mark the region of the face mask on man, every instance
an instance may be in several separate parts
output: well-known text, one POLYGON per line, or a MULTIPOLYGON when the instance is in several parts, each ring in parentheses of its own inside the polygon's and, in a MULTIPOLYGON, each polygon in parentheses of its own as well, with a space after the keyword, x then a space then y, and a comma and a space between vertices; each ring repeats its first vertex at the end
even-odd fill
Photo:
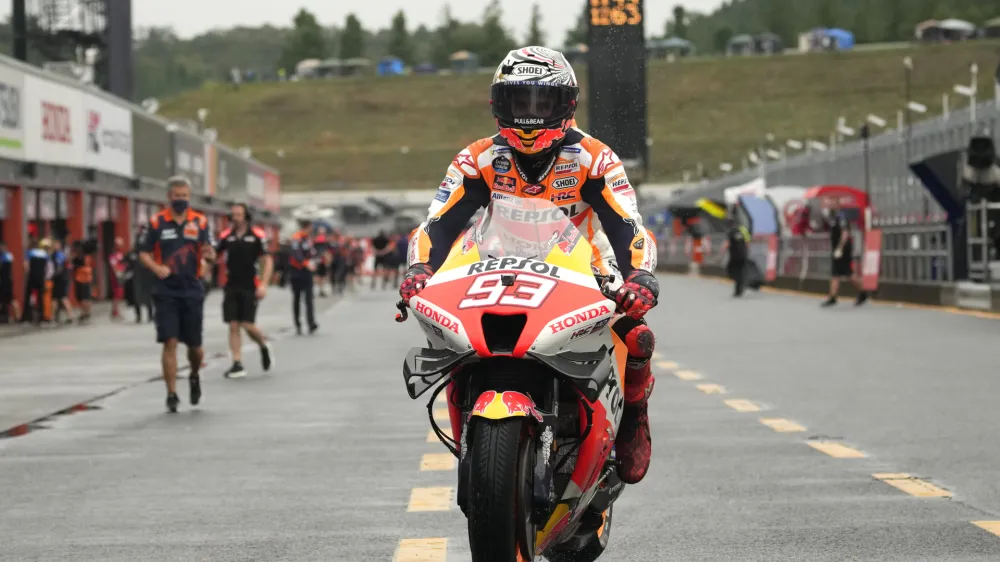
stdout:
POLYGON ((186 200, 178 199, 171 201, 171 209, 176 215, 180 215, 187 211, 190 203, 186 200))

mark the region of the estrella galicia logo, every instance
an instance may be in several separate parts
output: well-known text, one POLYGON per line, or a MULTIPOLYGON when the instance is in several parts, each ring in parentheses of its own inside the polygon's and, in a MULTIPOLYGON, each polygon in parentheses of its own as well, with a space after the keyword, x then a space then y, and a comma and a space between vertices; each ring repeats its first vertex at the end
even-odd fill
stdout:
POLYGON ((16 130, 21 128, 21 106, 20 89, 14 86, 0 82, 0 124, 3 128, 16 130))
POLYGON ((502 156, 497 156, 492 162, 492 166, 494 170, 498 173, 503 174, 508 172, 512 169, 512 165, 511 161, 507 158, 502 156))

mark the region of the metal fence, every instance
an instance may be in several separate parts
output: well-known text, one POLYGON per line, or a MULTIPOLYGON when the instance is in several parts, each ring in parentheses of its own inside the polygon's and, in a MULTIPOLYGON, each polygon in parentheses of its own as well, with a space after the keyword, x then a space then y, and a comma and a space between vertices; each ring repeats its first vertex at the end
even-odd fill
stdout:
MULTIPOLYGON (((947 225, 937 224, 891 226, 882 228, 883 236, 879 281, 915 285, 942 285, 954 282, 952 255, 952 237, 947 225)), ((779 238, 777 262, 778 276, 802 279, 828 279, 831 274, 831 242, 828 234, 811 234, 807 236, 785 237, 779 238)), ((659 261, 665 265, 685 266, 692 261, 692 239, 686 236, 669 239, 659 244, 659 261)), ((726 234, 714 233, 703 238, 703 266, 724 267, 728 256, 724 247, 726 234)), ((766 271, 768 240, 764 237, 757 237, 750 243, 749 256, 762 271, 766 271)), ((864 246, 861 232, 854 232, 854 255, 856 271, 860 272, 860 261, 864 246)))
MULTIPOLYGON (((879 227, 941 222, 945 217, 943 211, 909 170, 908 164, 940 153, 965 148, 972 134, 990 133, 1000 145, 1000 102, 993 100, 976 105, 974 123, 970 106, 912 124, 908 138, 904 131, 890 130, 869 139, 869 170, 867 179, 873 210, 873 226, 879 227)), ((862 189, 866 184, 864 143, 860 140, 842 144, 821 152, 802 153, 776 161, 770 161, 757 169, 745 170, 706 182, 681 196, 687 198, 694 195, 721 198, 724 189, 746 183, 762 175, 768 186, 848 185, 862 189)))

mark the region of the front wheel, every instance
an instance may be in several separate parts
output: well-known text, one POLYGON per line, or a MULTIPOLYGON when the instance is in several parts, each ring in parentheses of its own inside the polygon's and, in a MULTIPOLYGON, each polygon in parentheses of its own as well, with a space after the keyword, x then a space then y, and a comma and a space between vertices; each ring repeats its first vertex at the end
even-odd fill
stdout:
POLYGON ((534 452, 531 433, 524 418, 509 418, 501 420, 476 419, 472 437, 469 514, 468 529, 473 562, 527 562, 534 559, 535 527, 531 522, 534 452))

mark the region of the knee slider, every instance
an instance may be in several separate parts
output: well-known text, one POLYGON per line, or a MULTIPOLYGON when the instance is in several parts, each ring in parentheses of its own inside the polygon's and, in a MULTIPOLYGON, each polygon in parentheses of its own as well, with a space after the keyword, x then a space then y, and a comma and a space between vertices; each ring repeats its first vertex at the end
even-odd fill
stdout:
POLYGON ((653 333, 645 323, 638 325, 626 334, 625 342, 628 353, 630 359, 646 362, 652 356, 655 346, 655 338, 653 333))

